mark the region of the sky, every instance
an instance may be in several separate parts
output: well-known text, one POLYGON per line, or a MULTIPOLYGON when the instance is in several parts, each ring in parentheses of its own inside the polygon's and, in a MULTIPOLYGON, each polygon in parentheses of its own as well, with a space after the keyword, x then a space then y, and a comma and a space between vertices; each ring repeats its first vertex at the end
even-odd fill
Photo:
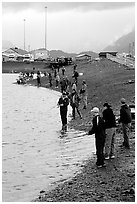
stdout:
POLYGON ((9 41, 14 45, 22 49, 24 48, 24 42, 25 44, 25 49, 29 51, 30 50, 41 48, 45 48, 45 47, 49 50, 61 50, 70 53, 79 53, 83 51, 89 51, 100 52, 107 46, 114 43, 120 37, 127 34, 132 31, 135 27, 135 2, 80 2, 82 1, 76 2, 50 2, 10 2, 2 1, 2 40, 9 41))

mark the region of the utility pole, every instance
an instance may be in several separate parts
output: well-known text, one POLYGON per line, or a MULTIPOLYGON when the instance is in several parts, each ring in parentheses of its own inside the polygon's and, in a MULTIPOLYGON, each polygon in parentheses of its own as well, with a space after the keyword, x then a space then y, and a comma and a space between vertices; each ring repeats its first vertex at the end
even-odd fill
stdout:
POLYGON ((45 6, 45 48, 47 51, 47 6, 45 6))
POLYGON ((24 19, 24 51, 25 49, 25 23, 26 19, 24 19))

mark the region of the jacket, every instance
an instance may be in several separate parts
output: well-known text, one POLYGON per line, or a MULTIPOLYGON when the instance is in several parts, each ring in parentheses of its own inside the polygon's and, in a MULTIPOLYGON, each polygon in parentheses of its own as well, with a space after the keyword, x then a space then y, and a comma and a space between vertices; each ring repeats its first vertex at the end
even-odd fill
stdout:
POLYGON ((58 102, 59 107, 60 105, 60 111, 67 111, 67 108, 69 104, 69 101, 68 97, 65 97, 64 100, 61 96, 58 102))
POLYGON ((121 106, 120 113, 120 117, 119 122, 121 122, 125 124, 131 123, 132 118, 131 117, 131 111, 128 105, 126 104, 125 104, 121 106))
POLYGON ((89 130, 88 134, 90 135, 95 134, 95 138, 98 139, 102 140, 100 141, 105 140, 105 128, 103 119, 99 116, 96 116, 95 116, 92 121, 93 126, 92 126, 91 130, 89 130), (97 122, 97 117, 98 117, 98 125, 97 122))
POLYGON ((112 109, 110 108, 108 108, 104 110, 103 113, 103 117, 105 124, 105 129, 112 128, 112 127, 116 127, 116 125, 115 116, 112 109))
POLYGON ((70 104, 71 106, 75 105, 77 108, 79 106, 80 98, 77 92, 73 92, 75 93, 71 93, 69 97, 70 99, 70 104))

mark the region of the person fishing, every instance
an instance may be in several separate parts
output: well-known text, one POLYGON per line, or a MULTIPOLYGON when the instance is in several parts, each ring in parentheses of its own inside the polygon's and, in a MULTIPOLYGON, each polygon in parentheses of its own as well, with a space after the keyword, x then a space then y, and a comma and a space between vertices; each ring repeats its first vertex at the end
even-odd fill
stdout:
POLYGON ((67 131, 67 114, 69 102, 69 100, 67 96, 66 92, 63 92, 60 98, 59 99, 58 103, 57 104, 59 108, 60 106, 60 113, 62 124, 62 131, 65 132, 67 131))
POLYGON ((72 116, 73 118, 71 119, 75 119, 75 110, 77 110, 77 112, 80 117, 80 119, 82 119, 82 115, 79 109, 80 98, 76 90, 74 89, 73 89, 71 94, 69 96, 70 100, 70 104, 72 108, 72 116))

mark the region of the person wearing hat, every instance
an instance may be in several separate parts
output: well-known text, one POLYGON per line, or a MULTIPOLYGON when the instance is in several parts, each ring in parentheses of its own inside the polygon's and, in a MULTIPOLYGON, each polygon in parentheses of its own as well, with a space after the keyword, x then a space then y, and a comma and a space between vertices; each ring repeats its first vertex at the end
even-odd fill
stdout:
POLYGON ((106 103, 104 103, 103 117, 105 124, 105 135, 106 133, 105 145, 104 152, 105 150, 104 156, 105 154, 105 159, 115 158, 114 153, 115 136, 115 131, 116 125, 115 116, 112 109, 110 104, 106 103))
POLYGON ((105 133, 104 122, 102 118, 99 113, 99 108, 95 107, 90 111, 93 113, 93 118, 92 122, 93 126, 92 127, 89 131, 88 134, 90 135, 95 134, 95 141, 96 151, 97 159, 96 164, 98 168, 103 167, 105 166, 104 159, 104 151, 105 137, 105 133))
POLYGON ((60 106, 60 113, 62 124, 62 131, 67 131, 67 113, 69 102, 69 100, 66 93, 67 92, 63 92, 60 98, 59 99, 58 104, 57 104, 59 108, 60 106))
POLYGON ((121 105, 122 103, 120 110, 120 114, 119 123, 122 123, 123 137, 124 141, 123 142, 123 146, 128 149, 130 148, 129 141, 129 132, 132 119, 131 116, 131 111, 129 107, 126 103, 126 102, 125 98, 121 98, 121 105))

